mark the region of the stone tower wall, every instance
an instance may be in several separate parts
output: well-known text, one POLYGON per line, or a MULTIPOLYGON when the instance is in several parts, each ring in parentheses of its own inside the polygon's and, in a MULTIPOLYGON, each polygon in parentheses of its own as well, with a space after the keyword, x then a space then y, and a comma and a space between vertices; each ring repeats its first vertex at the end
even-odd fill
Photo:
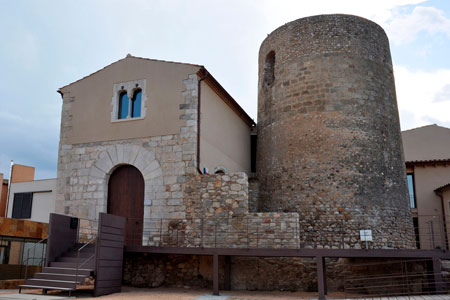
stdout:
MULTIPOLYGON (((338 238, 329 234, 330 228, 338 228, 340 221, 354 226, 347 235, 353 235, 361 229, 372 229, 374 237, 373 246, 379 248, 414 248, 414 234, 409 209, 408 196, 392 65, 388 40, 382 28, 369 20, 349 15, 322 15, 296 20, 285 25, 272 32, 264 41, 259 52, 258 138, 257 173, 260 184, 259 210, 264 211, 299 212, 302 230, 312 232, 316 237, 304 243, 333 245, 338 238)), ((353 247, 357 240, 347 239, 348 247, 353 247)))

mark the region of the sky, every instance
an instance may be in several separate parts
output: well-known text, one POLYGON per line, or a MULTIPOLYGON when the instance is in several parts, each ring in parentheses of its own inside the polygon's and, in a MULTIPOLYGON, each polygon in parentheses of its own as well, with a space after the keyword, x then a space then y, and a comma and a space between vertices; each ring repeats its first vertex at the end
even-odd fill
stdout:
POLYGON ((129 0, 125 1, 109 0, 0 0, 0 36, 0 127, 2 131, 0 142, 0 171, 8 179, 10 161, 36 167, 36 179, 56 178, 61 108, 62 101, 57 89, 124 57, 129 53, 136 56, 204 65, 255 121, 257 112, 257 61, 260 44, 269 33, 289 21, 312 15, 336 13, 353 14, 372 20, 382 26, 389 37, 396 81, 396 89, 402 130, 433 124, 450 127, 450 1, 392 0, 305 1, 301 0, 184 0, 129 0))

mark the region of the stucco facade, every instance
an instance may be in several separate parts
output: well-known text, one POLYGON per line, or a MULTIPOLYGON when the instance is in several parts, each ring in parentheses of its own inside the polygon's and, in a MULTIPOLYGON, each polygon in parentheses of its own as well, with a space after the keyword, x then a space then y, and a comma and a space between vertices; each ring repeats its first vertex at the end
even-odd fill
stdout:
POLYGON ((404 152, 407 170, 407 174, 411 176, 413 186, 410 186, 412 207, 412 216, 415 220, 415 228, 419 246, 423 249, 437 249, 435 248, 448 249, 449 244, 447 235, 450 229, 449 208, 449 201, 448 192, 445 186, 450 183, 450 129, 433 124, 401 132, 404 148, 404 152))
POLYGON ((11 184, 8 204, 8 218, 13 218, 13 210, 15 195, 21 193, 32 193, 32 199, 31 216, 27 220, 38 222, 49 223, 49 214, 55 211, 56 179, 47 179, 43 180, 36 180, 30 181, 14 182, 11 184))

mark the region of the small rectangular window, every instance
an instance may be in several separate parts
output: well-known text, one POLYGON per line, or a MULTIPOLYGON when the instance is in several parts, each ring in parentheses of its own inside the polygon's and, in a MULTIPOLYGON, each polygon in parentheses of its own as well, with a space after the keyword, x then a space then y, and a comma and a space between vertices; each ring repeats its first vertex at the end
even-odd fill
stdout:
POLYGON ((414 176, 413 174, 407 174, 407 179, 409 196, 410 200, 410 207, 413 208, 417 208, 417 205, 415 195, 414 176))
POLYGON ((12 218, 24 219, 25 218, 31 218, 32 202, 33 197, 33 193, 15 193, 14 196, 13 208, 12 213, 12 218))

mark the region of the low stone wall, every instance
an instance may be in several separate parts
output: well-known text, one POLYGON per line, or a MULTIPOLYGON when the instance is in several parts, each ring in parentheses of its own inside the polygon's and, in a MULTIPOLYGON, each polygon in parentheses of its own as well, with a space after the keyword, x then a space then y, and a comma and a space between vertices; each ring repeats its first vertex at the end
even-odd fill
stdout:
POLYGON ((186 180, 185 195, 183 201, 186 208, 186 219, 199 218, 215 218, 238 217, 242 217, 248 214, 248 179, 246 173, 241 172, 224 175, 208 175, 188 176, 186 180))
MULTIPOLYGON (((349 295, 379 295, 384 293, 413 294, 429 291, 430 285, 426 260, 414 261, 375 259, 362 259, 326 258, 326 276, 327 288, 329 292, 339 291, 349 295), (387 286, 392 284, 391 291, 378 288, 376 286, 387 286)), ((240 257, 231 256, 230 260, 231 264, 231 290, 290 291, 317 292, 316 259, 290 257, 286 258, 240 257)), ((169 255, 126 253, 124 260, 124 266, 123 283, 139 287, 157 287, 161 286, 178 287, 195 287, 212 288, 213 279, 212 275, 213 265, 212 256, 186 255, 169 255)), ((224 276, 225 262, 224 257, 219 257, 219 288, 224 289, 224 276)), ((444 271, 444 279, 449 279, 447 278, 444 271)))
POLYGON ((249 178, 248 193, 248 204, 249 212, 257 212, 258 208, 259 190, 259 182, 257 178, 249 178))
POLYGON ((412 219, 409 212, 406 212, 392 208, 384 208, 380 210, 359 209, 357 206, 348 211, 346 208, 332 210, 319 204, 318 207, 300 213, 300 242, 303 248, 308 248, 349 249, 358 249, 365 248, 365 242, 362 242, 360 236, 360 230, 372 230, 373 241, 369 242, 369 249, 410 249, 415 247, 414 233, 411 233, 412 227, 412 219))
POLYGON ((248 213, 248 179, 246 173, 234 173, 225 175, 208 175, 188 176, 183 187, 184 192, 183 205, 186 209, 186 218, 180 219, 145 219, 143 245, 160 246, 209 247, 246 248, 297 248, 299 244, 299 226, 298 213, 248 213))
MULTIPOLYGON (((124 259, 123 283, 139 287, 156 287, 163 286, 212 288, 213 282, 213 261, 211 256, 185 255, 152 255, 128 253, 124 259)), ((231 289, 236 290, 263 290, 316 291, 316 269, 314 260, 305 258, 261 258, 231 257, 231 289)), ((224 259, 222 256, 219 260, 219 288, 224 290, 224 259)))

